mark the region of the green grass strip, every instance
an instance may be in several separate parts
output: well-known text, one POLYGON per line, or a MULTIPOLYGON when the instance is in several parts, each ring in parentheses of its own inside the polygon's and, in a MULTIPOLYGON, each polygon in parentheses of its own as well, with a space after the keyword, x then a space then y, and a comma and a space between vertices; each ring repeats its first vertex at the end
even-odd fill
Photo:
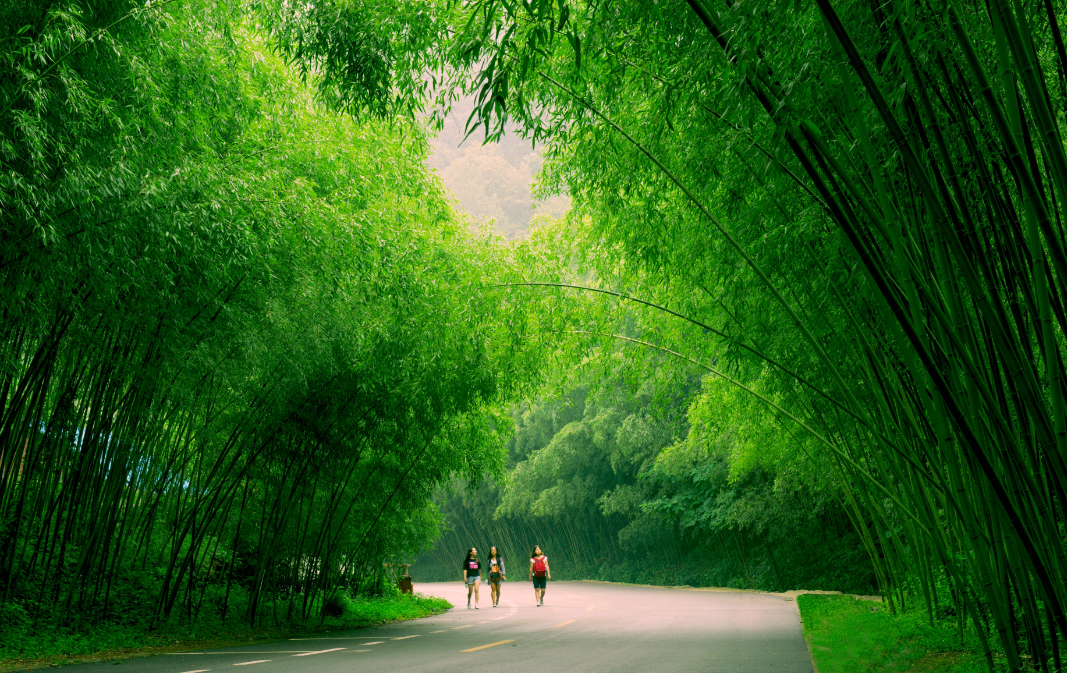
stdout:
POLYGON ((962 643, 954 618, 935 621, 932 627, 924 610, 892 615, 883 603, 842 595, 805 595, 797 597, 805 637, 808 643, 816 673, 894 672, 983 673, 987 671, 978 639, 966 631, 962 643))

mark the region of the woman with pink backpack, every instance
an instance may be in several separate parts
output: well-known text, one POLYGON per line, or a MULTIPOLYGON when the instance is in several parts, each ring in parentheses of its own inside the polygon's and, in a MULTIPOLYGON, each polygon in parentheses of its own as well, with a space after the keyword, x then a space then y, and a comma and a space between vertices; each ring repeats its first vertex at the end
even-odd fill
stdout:
POLYGON ((547 556, 543 555, 540 547, 535 545, 532 552, 530 562, 530 578, 533 582, 535 597, 539 608, 543 603, 547 580, 551 578, 550 569, 547 556))

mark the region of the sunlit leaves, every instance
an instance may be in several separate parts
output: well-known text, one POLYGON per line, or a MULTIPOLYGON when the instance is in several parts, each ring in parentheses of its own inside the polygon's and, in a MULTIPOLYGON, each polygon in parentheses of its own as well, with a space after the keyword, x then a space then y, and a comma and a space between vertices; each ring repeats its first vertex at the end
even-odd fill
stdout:
POLYGON ((152 603, 139 605, 140 619, 193 617, 202 607, 256 621, 285 601, 287 618, 313 617, 317 598, 339 586, 356 589, 378 581, 382 558, 413 555, 437 529, 429 495, 453 475, 501 474, 504 431, 497 406, 538 364, 516 356, 526 345, 500 317, 511 311, 493 285, 508 256, 492 239, 473 236, 422 164, 428 143, 417 119, 359 120, 331 108, 360 112, 392 95, 387 62, 366 62, 393 40, 374 17, 338 6, 341 36, 312 35, 291 57, 308 74, 329 63, 325 89, 342 98, 326 106, 271 49, 269 37, 257 32, 255 6, 246 14, 210 3, 179 3, 143 12, 116 2, 87 17, 56 9, 45 22, 0 47, 11 75, 5 82, 3 206, 6 215, 0 245, 2 389, 0 396, 0 571, 3 599, 35 604, 40 618, 106 617, 110 592, 134 565, 151 567, 152 603), (108 48, 69 49, 84 35, 98 35, 108 48), (332 49, 365 33, 368 40, 340 53, 332 49), (60 598, 46 605, 39 600, 44 590, 60 598), (215 555, 226 559, 226 572, 213 566, 215 555), (408 524, 392 520, 398 512, 411 514, 408 524))
MULTIPOLYGON (((581 36, 581 67, 574 40, 551 40, 557 23, 506 2, 477 2, 457 44, 456 61, 487 92, 495 79, 509 76, 509 114, 537 138, 549 140, 546 184, 571 192, 576 245, 594 249, 585 256, 599 281, 713 326, 722 335, 712 339, 675 319, 640 312, 642 337, 694 358, 713 361, 826 439, 815 464, 825 459, 890 598, 918 591, 932 607, 945 586, 982 638, 995 633, 1011 669, 1021 666, 1023 651, 1043 665, 1067 630, 1063 529, 1064 465, 1064 241, 1058 226, 1067 192, 1062 106, 1054 95, 1063 66, 1059 12, 1049 4, 1029 10, 1004 2, 968 7, 828 2, 769 5, 744 1, 723 5, 695 0, 687 3, 569 4, 568 29, 581 36), (492 60, 464 61, 462 48, 492 45, 492 60)), ((484 107, 479 122, 496 123, 484 107)), ((788 433, 798 426, 776 417, 788 433)))

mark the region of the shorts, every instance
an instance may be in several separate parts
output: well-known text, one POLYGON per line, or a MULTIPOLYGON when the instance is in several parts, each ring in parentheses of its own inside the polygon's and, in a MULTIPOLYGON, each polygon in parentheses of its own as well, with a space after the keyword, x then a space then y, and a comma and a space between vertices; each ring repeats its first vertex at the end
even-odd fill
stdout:
POLYGON ((546 589, 547 581, 547 577, 545 576, 537 577, 539 576, 533 576, 533 584, 535 589, 546 589))
POLYGON ((472 585, 480 579, 480 575, 474 575, 472 576, 468 576, 465 581, 466 585, 472 585))

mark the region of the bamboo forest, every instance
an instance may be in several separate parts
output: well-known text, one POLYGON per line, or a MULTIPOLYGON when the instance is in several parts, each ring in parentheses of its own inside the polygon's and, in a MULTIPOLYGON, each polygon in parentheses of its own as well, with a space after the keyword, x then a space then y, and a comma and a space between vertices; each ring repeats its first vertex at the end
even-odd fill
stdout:
POLYGON ((516 565, 536 542, 553 558, 554 579, 778 591, 821 590, 880 597, 889 612, 945 624, 977 651, 981 670, 1063 672, 1067 651, 1067 7, 1060 0, 9 0, 0 4, 0 660, 71 647, 105 647, 108 633, 151 634, 320 623, 349 604, 396 593, 388 564, 409 563, 417 583, 455 580, 466 549, 497 544, 516 565), (539 215, 510 237, 468 214, 428 161, 437 133, 466 104, 457 121, 469 146, 515 137, 541 158, 533 194, 570 199, 563 215, 539 215))

